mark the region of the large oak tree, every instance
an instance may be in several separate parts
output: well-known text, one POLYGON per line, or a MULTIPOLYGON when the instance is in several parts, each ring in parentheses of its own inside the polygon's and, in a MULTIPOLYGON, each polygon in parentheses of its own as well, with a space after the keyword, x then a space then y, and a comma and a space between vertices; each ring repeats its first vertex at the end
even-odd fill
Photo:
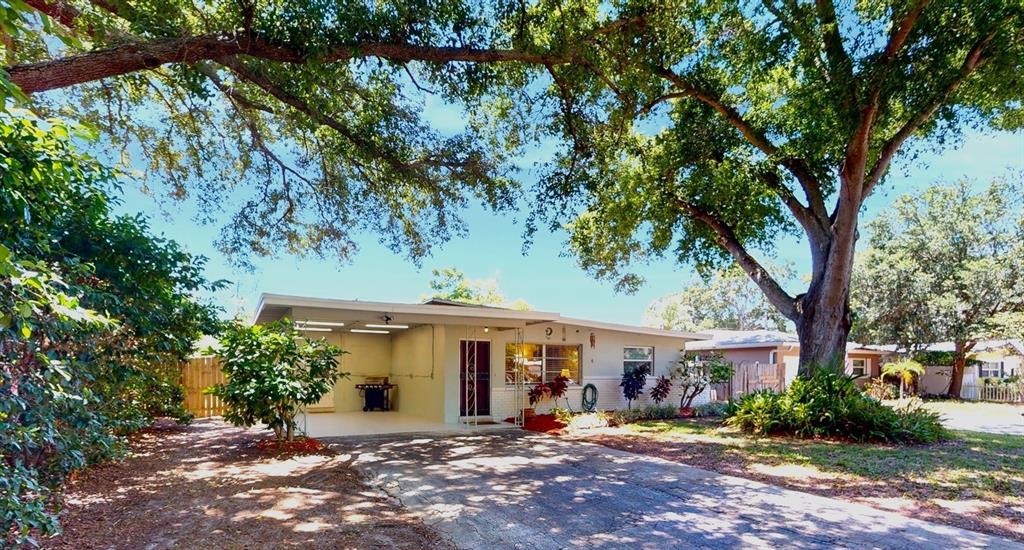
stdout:
POLYGON ((742 267, 780 312, 795 323, 801 339, 801 368, 839 362, 850 326, 849 287, 860 212, 866 198, 882 186, 893 160, 913 139, 916 151, 948 144, 967 125, 1017 128, 1021 122, 1022 7, 1017 0, 910 0, 836 3, 832 0, 674 1, 401 2, 235 2, 26 0, 77 38, 59 49, 35 31, 11 33, 10 80, 40 101, 59 108, 67 97, 39 99, 42 91, 72 88, 73 112, 101 126, 111 141, 138 143, 153 170, 184 192, 217 196, 245 184, 241 206, 222 242, 226 248, 266 253, 281 247, 349 255, 353 229, 376 229, 386 243, 417 256, 461 230, 457 210, 470 197, 496 208, 511 207, 517 197, 511 161, 524 146, 555 141, 558 152, 542 169, 530 221, 569 226, 571 246, 585 270, 630 287, 640 280, 629 268, 635 260, 670 255, 681 264, 708 268, 730 259, 742 267), (811 280, 805 293, 790 296, 764 268, 756 256, 784 233, 801 233, 811 250, 811 280), (456 131, 434 129, 421 118, 422 96, 435 94, 463 108, 469 120, 456 131), (164 114, 122 115, 140 104, 164 114))

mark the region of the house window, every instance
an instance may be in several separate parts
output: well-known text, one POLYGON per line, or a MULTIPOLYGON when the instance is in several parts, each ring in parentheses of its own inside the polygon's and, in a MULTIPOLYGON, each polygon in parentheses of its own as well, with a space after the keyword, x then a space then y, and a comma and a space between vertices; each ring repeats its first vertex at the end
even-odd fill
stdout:
MULTIPOLYGON (((518 358, 523 361, 525 384, 532 385, 553 380, 566 371, 571 384, 579 384, 581 380, 581 345, 523 344, 521 348, 522 352, 518 358)), ((517 357, 517 344, 506 344, 505 375, 505 384, 515 384, 516 380, 515 368, 517 357)))
POLYGON ((860 358, 862 359, 851 359, 851 374, 856 377, 870 376, 869 375, 866 359, 860 358))
POLYGON ((646 366, 649 374, 653 373, 654 361, 654 347, 635 346, 624 347, 623 358, 623 370, 625 374, 639 367, 646 366))
POLYGON ((998 362, 982 362, 980 365, 980 378, 996 378, 1001 377, 1001 364, 998 362))

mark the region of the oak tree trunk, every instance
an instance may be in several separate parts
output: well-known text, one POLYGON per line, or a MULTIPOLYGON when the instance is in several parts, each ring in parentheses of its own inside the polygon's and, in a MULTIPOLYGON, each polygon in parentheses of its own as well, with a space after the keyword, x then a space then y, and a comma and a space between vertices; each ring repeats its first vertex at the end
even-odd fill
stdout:
POLYGON ((850 288, 857 231, 857 213, 860 203, 859 198, 842 194, 832 225, 826 233, 810 234, 813 266, 812 278, 807 293, 798 297, 795 323, 800 342, 799 376, 808 377, 817 369, 829 369, 839 372, 844 371, 847 339, 852 323, 852 315, 850 305, 850 288))
POLYGON ((951 379, 949 387, 947 391, 947 396, 951 398, 960 398, 961 394, 963 379, 966 367, 966 359, 968 354, 974 346, 974 342, 958 342, 954 342, 954 357, 951 375, 951 379))
POLYGON ((824 300, 817 296, 813 289, 802 301, 803 307, 797 326, 800 345, 799 376, 808 378, 817 368, 828 369, 840 372, 844 371, 847 339, 852 323, 852 317, 848 299, 849 290, 848 285, 837 303, 834 299, 824 300))

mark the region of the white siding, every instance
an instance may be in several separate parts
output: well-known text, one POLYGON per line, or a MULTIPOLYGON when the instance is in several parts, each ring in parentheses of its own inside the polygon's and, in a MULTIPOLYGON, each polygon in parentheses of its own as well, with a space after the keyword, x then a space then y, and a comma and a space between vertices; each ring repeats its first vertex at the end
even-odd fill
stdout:
MULTIPOLYGON (((683 338, 644 335, 556 323, 532 325, 523 330, 525 343, 581 346, 581 386, 570 386, 567 394, 569 405, 575 410, 581 410, 583 385, 594 384, 598 390, 598 409, 619 409, 628 406, 619 386, 623 369, 623 348, 627 346, 655 346, 654 374, 649 377, 643 396, 638 402, 642 404, 650 402, 647 395, 657 376, 666 374, 670 363, 678 358, 684 343, 683 338), (595 335, 595 347, 590 346, 590 333, 595 335), (550 337, 546 333, 547 328, 553 329, 550 337)), ((515 341, 515 331, 491 329, 487 334, 479 327, 456 327, 448 326, 446 343, 446 423, 458 420, 458 364, 458 343, 460 339, 472 338, 491 341, 491 417, 500 420, 516 414, 514 388, 504 385, 505 345, 515 341)), ((549 410, 556 405, 552 400, 546 400, 535 407, 540 413, 549 410)), ((679 404, 679 392, 675 389, 666 403, 679 404)), ((707 402, 707 392, 695 399, 694 404, 707 402)), ((557 406, 566 407, 566 399, 560 399, 557 406)))

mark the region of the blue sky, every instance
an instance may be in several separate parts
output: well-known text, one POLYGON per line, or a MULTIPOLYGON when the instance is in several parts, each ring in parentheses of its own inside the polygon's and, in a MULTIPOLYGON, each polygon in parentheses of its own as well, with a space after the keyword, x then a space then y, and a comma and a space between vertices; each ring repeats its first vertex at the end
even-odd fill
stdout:
MULTIPOLYGON (((379 245, 373 235, 359 235, 360 251, 350 263, 285 255, 255 260, 256 272, 234 270, 212 244, 220 227, 196 224, 194 203, 178 203, 143 193, 128 186, 120 210, 127 213, 143 212, 151 217, 155 230, 184 244, 189 251, 209 257, 207 276, 211 279, 228 279, 234 284, 213 297, 229 314, 252 311, 261 292, 348 299, 408 302, 417 301, 426 291, 432 268, 455 266, 471 278, 496 278, 508 299, 523 298, 537 309, 597 320, 640 324, 647 305, 660 296, 677 291, 695 276, 690 268, 665 260, 649 265, 641 271, 647 282, 635 295, 616 293, 610 283, 598 282, 587 276, 564 251, 564 234, 539 233, 527 255, 522 255, 523 214, 500 217, 475 206, 464 213, 469 235, 439 247, 419 267, 379 245)), ((874 194, 865 205, 865 221, 876 215, 902 193, 938 182, 951 182, 966 178, 980 186, 1013 170, 1024 171, 1024 134, 966 132, 964 141, 938 154, 923 154, 911 162, 906 154, 895 162, 889 184, 874 194)), ((800 276, 807 272, 809 260, 805 245, 793 237, 778 242, 778 260, 792 260, 800 276)), ((437 127, 458 126, 460 117, 454 110, 428 101, 426 115, 437 127)))

